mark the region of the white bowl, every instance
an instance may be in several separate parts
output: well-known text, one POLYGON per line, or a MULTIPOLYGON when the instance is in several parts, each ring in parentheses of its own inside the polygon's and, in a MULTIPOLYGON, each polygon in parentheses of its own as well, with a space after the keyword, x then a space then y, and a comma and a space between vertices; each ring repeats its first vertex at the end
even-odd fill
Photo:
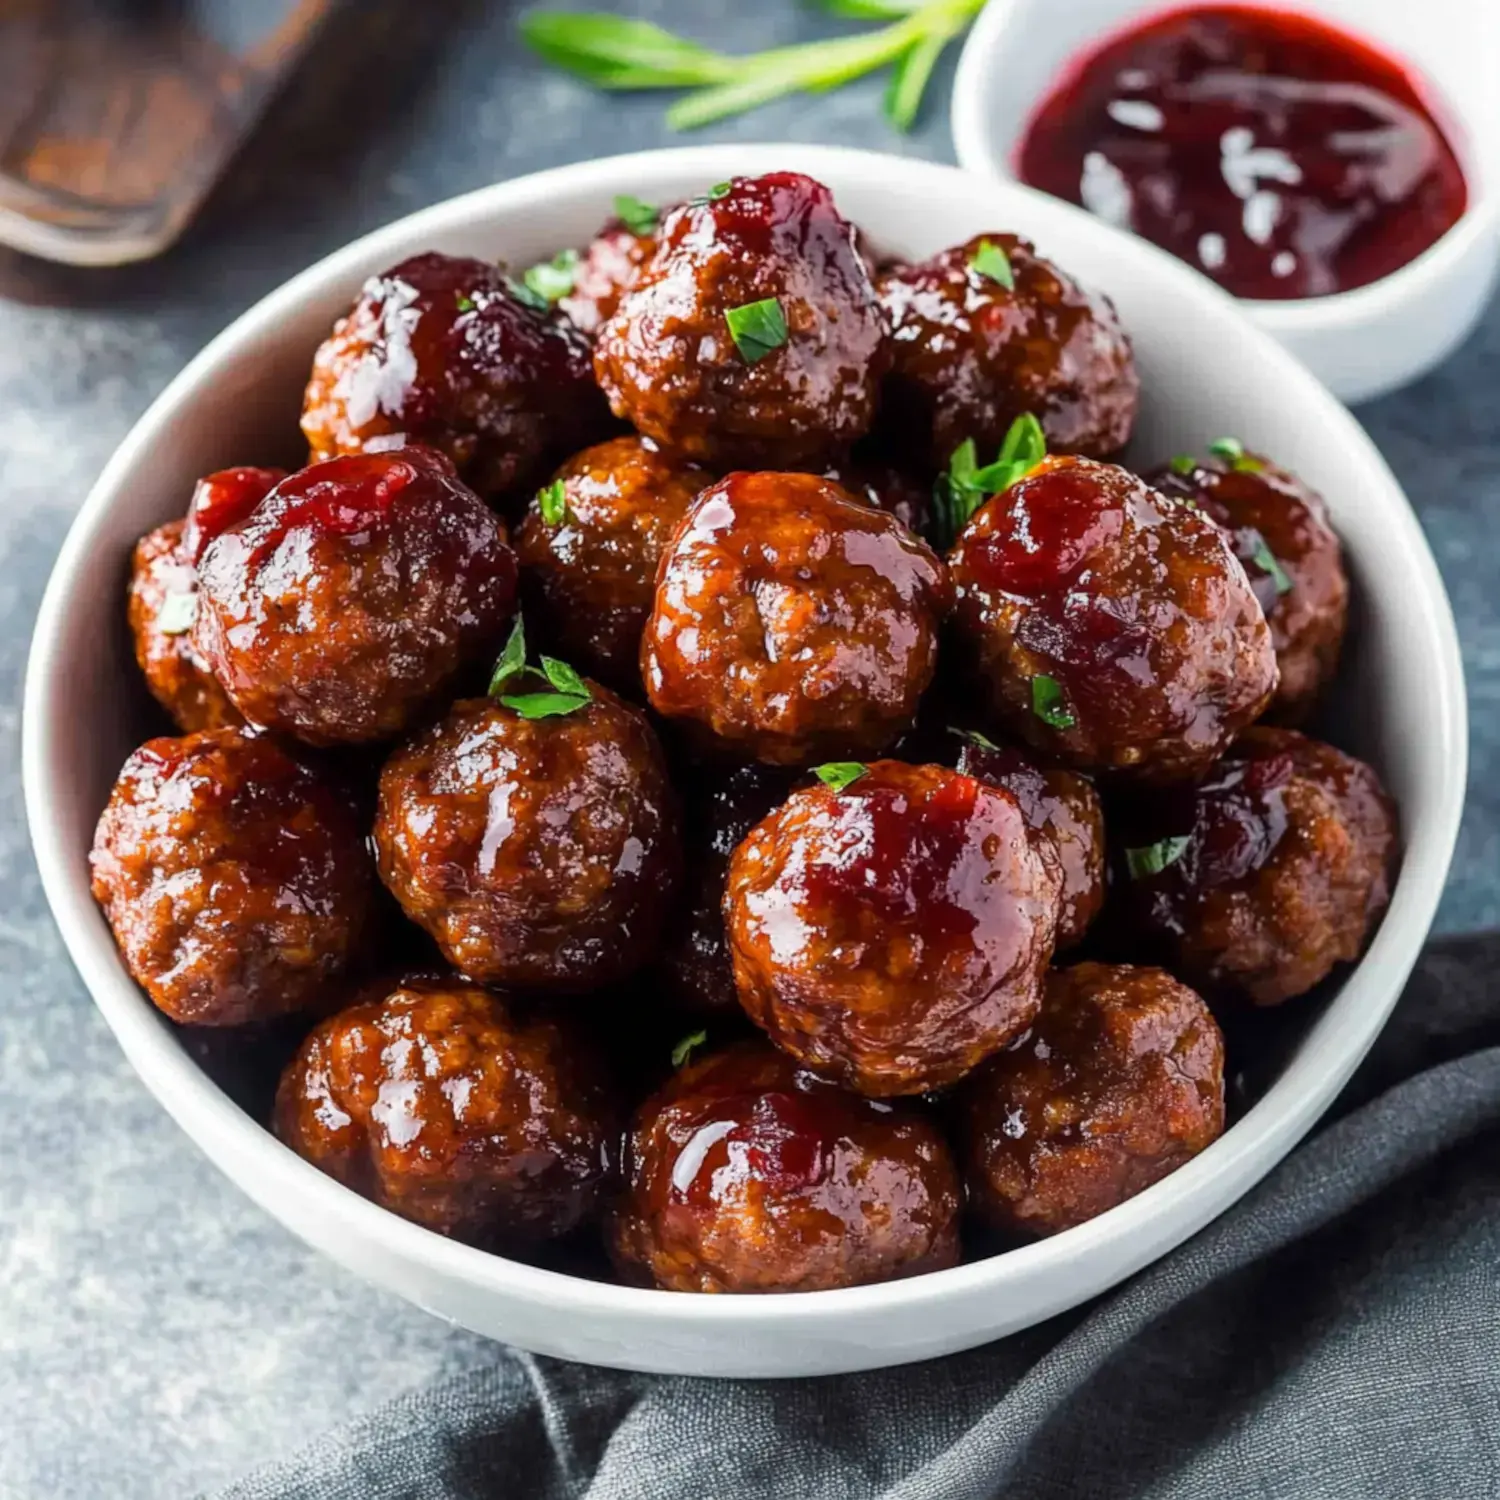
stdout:
POLYGON ((27 811, 44 886, 74 962, 139 1075, 205 1153, 266 1210, 337 1261, 450 1321, 542 1353, 613 1366, 723 1376, 811 1375, 900 1363, 972 1346, 1029 1325, 1099 1293, 1182 1241, 1239 1197, 1291 1148, 1329 1103, 1380 1030, 1426 935, 1447 870, 1463 799, 1466 729, 1460 660, 1449 604, 1421 531, 1392 475, 1355 421, 1289 355, 1247 323, 1229 298, 1164 254, 1046 196, 914 161, 830 148, 718 145, 590 162, 498 185, 429 209, 364 238, 287 283, 217 337, 158 398, 108 464, 69 534, 42 605, 29 665, 23 722, 27 811), (713 1297, 628 1289, 525 1266, 451 1242, 381 1210, 303 1162, 250 1119, 202 1073, 127 974, 89 891, 86 857, 95 821, 121 762, 146 731, 119 607, 127 551, 143 531, 181 512, 195 477, 229 463, 276 461, 294 441, 300 393, 313 349, 367 275, 424 248, 529 261, 588 238, 620 191, 669 202, 733 174, 799 168, 831 184, 844 211, 890 250, 924 254, 989 229, 1016 229, 1115 300, 1136 341, 1146 392, 1141 451, 1161 456, 1228 431, 1277 455, 1326 493, 1346 542, 1360 603, 1347 681, 1349 742, 1381 768, 1403 811, 1406 853, 1391 905, 1367 955, 1315 1021, 1270 1089, 1223 1138, 1175 1175, 1083 1227, 1002 1256, 889 1285, 796 1295, 713 1297))
MULTIPOLYGON (((1316 0, 1315 4, 1282 3, 1280 8, 1312 14, 1372 42, 1383 53, 1408 62, 1434 89, 1427 101, 1458 155, 1470 190, 1468 204, 1458 223, 1434 245, 1400 270, 1370 285, 1331 296, 1283 301, 1241 300, 1245 313, 1299 358, 1342 399, 1353 404, 1402 387, 1442 361, 1470 332, 1489 300, 1500 259, 1500 6, 1488 0, 1316 0)), ((1134 21, 1179 7, 1149 0, 988 0, 963 49, 951 98, 951 128, 958 162, 981 177, 1015 181, 1014 155, 1032 116, 1068 61, 1097 47, 1104 36, 1134 21)))

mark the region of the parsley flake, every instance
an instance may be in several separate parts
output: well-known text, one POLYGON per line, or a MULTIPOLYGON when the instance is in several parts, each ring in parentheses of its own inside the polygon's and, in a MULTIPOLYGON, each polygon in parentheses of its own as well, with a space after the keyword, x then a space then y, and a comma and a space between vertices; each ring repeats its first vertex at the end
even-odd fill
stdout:
POLYGON ((539 512, 544 523, 555 526, 562 523, 568 515, 564 485, 562 479, 555 479, 538 491, 536 498, 539 512))
POLYGON ((934 490, 935 526, 941 546, 950 547, 974 513, 991 496, 1003 492, 1037 465, 1046 455, 1045 435, 1037 418, 1028 412, 1013 420, 994 463, 978 466, 976 444, 968 438, 953 451, 947 472, 940 476, 934 490))
POLYGON ((699 1030, 681 1038, 673 1048, 670 1055, 673 1068, 680 1068, 688 1062, 693 1052, 707 1043, 707 1030, 699 1030))
POLYGON ((571 666, 552 657, 541 655, 539 668, 528 665, 523 620, 518 616, 492 675, 488 692, 504 706, 528 719, 536 719, 566 715, 586 706, 593 697, 588 684, 571 666), (529 677, 544 680, 552 691, 512 694, 505 690, 529 677))
POLYGON ((196 592, 170 592, 165 598, 155 617, 155 624, 160 633, 171 636, 185 634, 193 625, 197 615, 198 601, 196 592))
POLYGON ((1293 589, 1293 582, 1263 537, 1258 537, 1256 546, 1251 556, 1252 562, 1273 580, 1278 595, 1285 595, 1293 589))
POLYGON ((968 261, 972 269, 1008 290, 1015 290, 1014 273, 1010 259, 1004 248, 987 239, 982 239, 968 261))
POLYGON ((522 617, 517 615, 510 634, 493 671, 488 690, 489 696, 498 697, 509 683, 526 672, 526 642, 522 617))
POLYGON ((1192 474, 1197 466, 1197 460, 1192 454, 1182 453, 1173 456, 1169 461, 1169 467, 1172 472, 1180 476, 1187 476, 1192 474))
POLYGON ((1031 678, 1032 712, 1049 727, 1059 730, 1068 730, 1076 725, 1076 717, 1068 706, 1064 690, 1055 678, 1040 673, 1031 678))
POLYGON ((831 762, 813 768, 814 774, 835 793, 841 793, 867 773, 869 768, 866 764, 855 762, 831 762))
POLYGON ((1222 437, 1209 442, 1208 451, 1215 456, 1232 461, 1244 456, 1245 450, 1240 440, 1234 437, 1222 437))
POLYGON ((476 307, 476 303, 471 297, 463 293, 457 293, 455 299, 455 304, 458 311, 462 313, 473 312, 476 307))
POLYGON ((779 301, 773 297, 726 310, 725 317, 730 333, 738 350, 747 363, 753 365, 788 341, 788 327, 779 301))
POLYGON ((523 277, 526 286, 549 304, 555 303, 573 291, 580 256, 576 249, 566 248, 557 253, 550 261, 541 262, 528 268, 523 277))
POLYGON ((537 312, 545 313, 551 311, 551 302, 524 280, 518 281, 513 278, 506 277, 506 286, 512 296, 525 307, 537 312))
POLYGON ((659 210, 653 205, 637 197, 628 194, 614 196, 613 207, 616 216, 634 235, 649 236, 656 230, 659 220, 659 210))
POLYGON ((1190 842, 1189 836, 1171 836, 1144 847, 1126 848, 1125 853, 1128 871, 1132 879, 1138 880, 1158 874, 1178 861, 1186 850, 1190 842))

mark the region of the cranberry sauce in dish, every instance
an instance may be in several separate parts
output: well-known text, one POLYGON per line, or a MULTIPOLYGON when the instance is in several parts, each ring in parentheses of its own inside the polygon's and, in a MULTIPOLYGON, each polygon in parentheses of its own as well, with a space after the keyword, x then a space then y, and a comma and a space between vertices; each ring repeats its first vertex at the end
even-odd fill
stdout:
POLYGON ((1406 68, 1353 37, 1310 17, 1242 5, 1180 9, 1145 20, 1072 63, 1033 115, 1017 154, 1021 179, 1159 244, 1241 297, 1264 299, 1317 297, 1364 286, 1399 269, 1438 241, 1464 213, 1468 190, 1458 161, 1406 68))

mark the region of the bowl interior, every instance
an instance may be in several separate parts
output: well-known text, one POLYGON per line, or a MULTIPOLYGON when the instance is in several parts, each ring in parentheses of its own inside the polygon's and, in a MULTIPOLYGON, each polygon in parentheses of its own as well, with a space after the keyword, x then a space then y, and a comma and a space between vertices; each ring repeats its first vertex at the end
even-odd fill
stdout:
POLYGON ((24 716, 28 814, 47 892, 77 965, 139 1071, 186 1128, 254 1197, 332 1254, 469 1326, 568 1357, 702 1373, 809 1373, 914 1358, 982 1341, 1094 1294, 1193 1231, 1265 1172, 1320 1112, 1376 1035, 1427 930, 1445 874, 1463 795, 1465 728, 1461 672, 1447 599, 1420 530, 1394 479, 1355 421, 1223 295, 1163 254, 1039 193, 919 163, 820 147, 697 148, 584 164, 474 193, 377 232, 293 280, 227 330, 183 372, 120 447, 79 516, 50 584, 33 645, 24 716), (590 236, 620 192, 671 202, 731 173, 801 168, 832 184, 842 210, 888 251, 919 256, 991 229, 1019 230, 1081 279, 1110 293, 1135 341, 1146 395, 1134 454, 1153 460, 1229 432, 1296 469, 1325 494, 1345 542, 1358 602, 1350 652, 1333 712, 1339 742, 1377 765, 1401 805, 1407 848, 1391 909, 1369 955, 1300 1038, 1261 1101, 1203 1157, 1130 1203, 1052 1242, 912 1281, 842 1292, 759 1298, 686 1298, 603 1285, 517 1265, 442 1241, 365 1204, 286 1153, 216 1090, 128 978, 89 894, 86 857, 95 821, 123 758, 158 728, 131 664, 122 626, 121 591, 130 548, 143 531, 181 513, 197 476, 227 464, 297 462, 299 399, 313 350, 367 275, 427 248, 528 263, 590 236), (848 1317, 864 1318, 859 1339, 797 1346, 797 1334, 848 1317), (947 1295, 949 1319, 895 1319, 879 1331, 865 1313, 919 1309, 947 1295), (603 1345, 590 1317, 626 1319, 636 1344, 622 1351, 618 1320, 603 1345), (696 1342, 728 1321, 747 1332, 740 1346, 696 1342), (532 1325, 525 1307, 549 1314, 532 1325))

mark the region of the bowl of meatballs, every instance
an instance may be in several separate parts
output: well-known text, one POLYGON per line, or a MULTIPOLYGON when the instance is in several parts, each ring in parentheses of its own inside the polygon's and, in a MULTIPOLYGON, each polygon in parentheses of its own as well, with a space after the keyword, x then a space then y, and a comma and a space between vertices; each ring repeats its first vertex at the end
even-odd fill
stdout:
POLYGON ((922 163, 821 147, 712 147, 592 162, 485 189, 377 231, 287 283, 218 337, 158 399, 109 464, 64 546, 34 637, 23 726, 28 811, 43 881, 73 959, 140 1076, 207 1154, 265 1209, 339 1262, 452 1321, 542 1353, 618 1366, 709 1375, 813 1375, 911 1361, 985 1342, 1087 1300, 1183 1241, 1250 1188, 1318 1118, 1380 1030, 1433 918, 1463 802, 1465 715, 1457 642, 1443 588, 1409 504, 1356 422, 1221 294, 1160 252, 1044 196, 922 163))

